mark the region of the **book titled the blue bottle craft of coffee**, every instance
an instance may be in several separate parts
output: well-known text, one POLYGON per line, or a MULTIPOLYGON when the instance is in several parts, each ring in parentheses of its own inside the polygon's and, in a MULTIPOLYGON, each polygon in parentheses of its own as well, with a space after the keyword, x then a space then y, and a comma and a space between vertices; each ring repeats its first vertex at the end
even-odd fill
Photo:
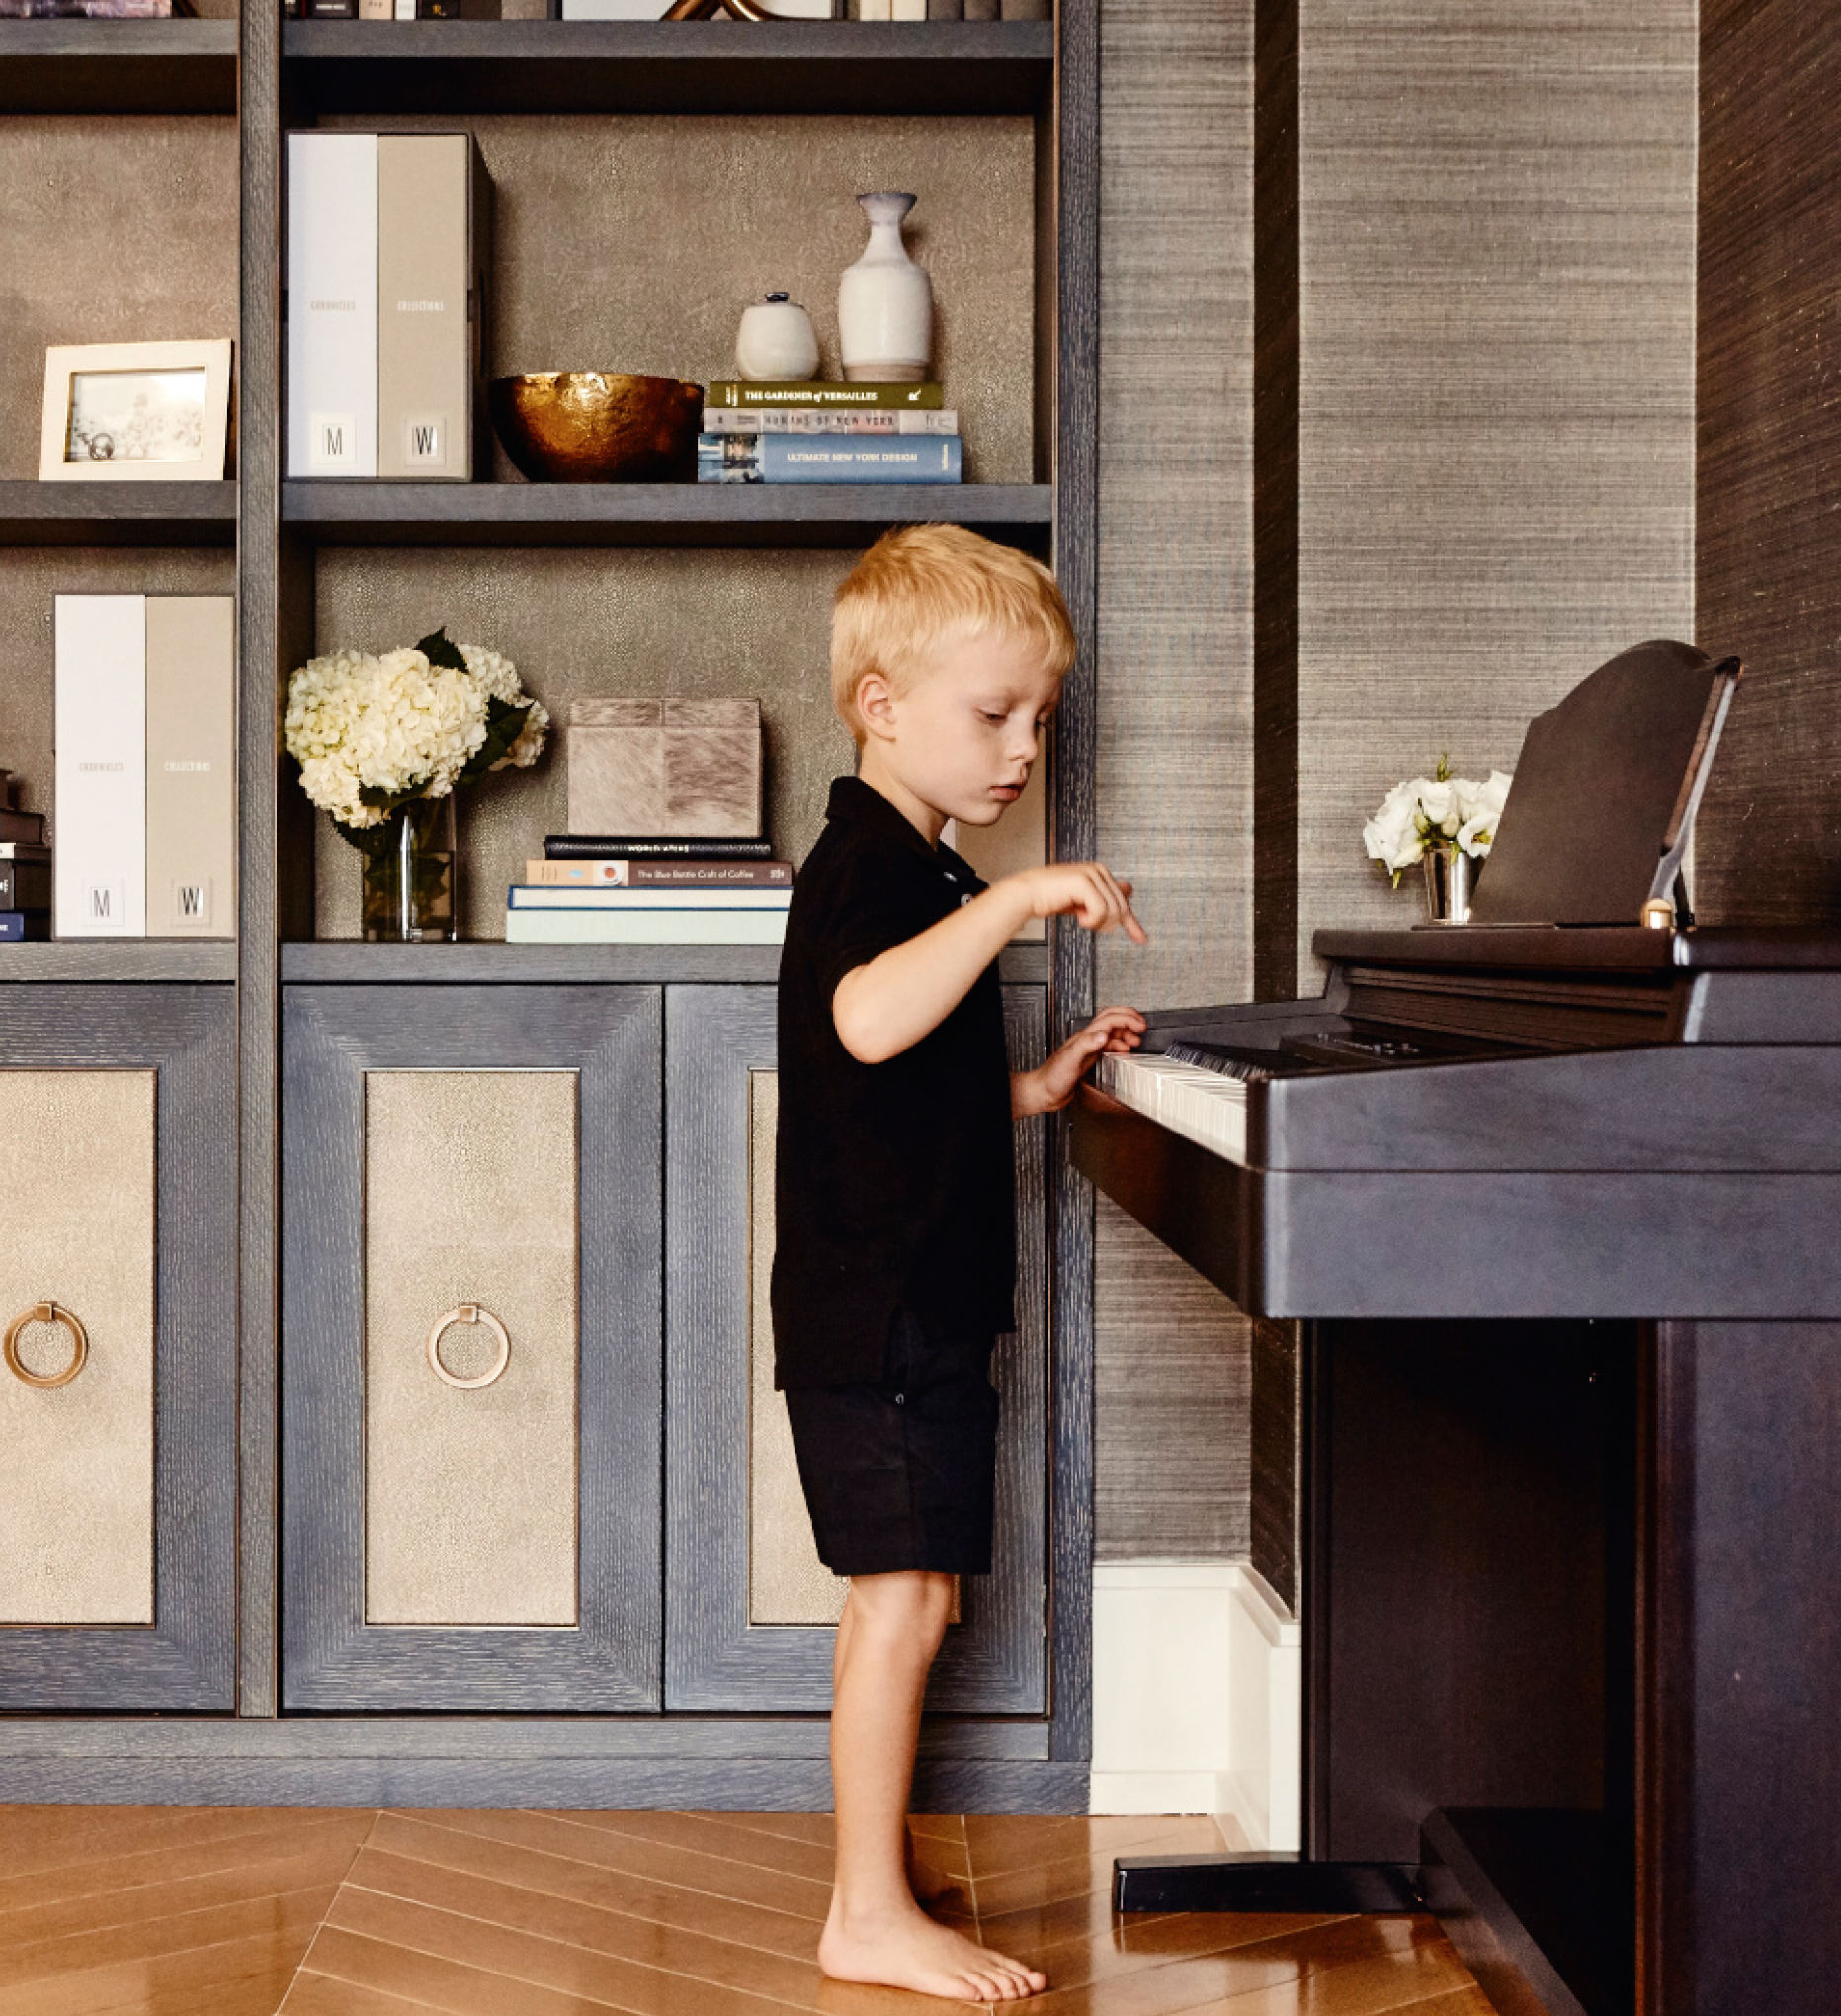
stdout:
POLYGON ((959 436, 834 436, 792 434, 722 435, 704 434, 699 437, 698 471, 699 482, 728 483, 866 482, 904 483, 959 483, 962 479, 962 442, 959 436))

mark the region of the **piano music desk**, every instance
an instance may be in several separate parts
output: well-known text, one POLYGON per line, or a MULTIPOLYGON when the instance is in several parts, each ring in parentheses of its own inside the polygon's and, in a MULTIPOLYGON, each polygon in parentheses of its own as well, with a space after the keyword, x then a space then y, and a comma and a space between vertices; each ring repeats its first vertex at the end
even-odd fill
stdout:
POLYGON ((1093 1086, 1082 1087, 1069 1133, 1073 1165, 1251 1313, 1299 1325, 1305 1470, 1300 1560, 1306 1678, 1303 1856, 1119 1863, 1121 1909, 1435 1909, 1503 2016, 1796 2016, 1841 2008, 1841 935, 1500 930, 1321 935, 1332 977, 1322 1000, 1153 1015, 1147 1050, 1185 1038, 1245 1048, 1382 1037, 1408 1055, 1249 1085, 1244 1161, 1190 1138, 1093 1086))

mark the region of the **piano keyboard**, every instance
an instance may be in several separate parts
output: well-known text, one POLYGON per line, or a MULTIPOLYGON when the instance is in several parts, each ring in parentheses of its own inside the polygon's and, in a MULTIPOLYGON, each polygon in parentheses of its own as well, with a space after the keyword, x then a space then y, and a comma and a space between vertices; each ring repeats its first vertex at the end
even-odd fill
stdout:
POLYGON ((1240 1165, 1246 1162, 1248 1081, 1159 1055, 1103 1054, 1098 1061, 1095 1083, 1114 1099, 1240 1165))

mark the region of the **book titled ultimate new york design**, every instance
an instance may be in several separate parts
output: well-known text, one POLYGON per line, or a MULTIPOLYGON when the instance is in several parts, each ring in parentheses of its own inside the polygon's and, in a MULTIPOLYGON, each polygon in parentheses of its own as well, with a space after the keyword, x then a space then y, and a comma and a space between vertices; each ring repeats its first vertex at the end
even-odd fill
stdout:
POLYGON ((962 444, 958 437, 867 437, 768 434, 760 435, 702 435, 699 442, 698 474, 699 482, 727 483, 867 482, 956 484, 962 480, 962 444))

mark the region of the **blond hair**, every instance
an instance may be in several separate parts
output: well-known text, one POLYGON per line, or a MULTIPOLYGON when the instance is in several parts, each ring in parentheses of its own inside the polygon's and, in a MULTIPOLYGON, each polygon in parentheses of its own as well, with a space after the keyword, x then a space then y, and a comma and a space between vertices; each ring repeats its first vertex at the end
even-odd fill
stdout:
POLYGON ((832 633, 832 686, 835 709, 861 746, 867 732, 857 701, 861 684, 872 673, 880 674, 897 694, 907 690, 928 672, 931 660, 948 642, 992 632, 1035 642, 1053 677, 1063 678, 1075 658, 1076 641, 1064 601, 1050 571, 1036 559, 954 524, 926 524, 893 529, 876 542, 835 592, 832 633))

